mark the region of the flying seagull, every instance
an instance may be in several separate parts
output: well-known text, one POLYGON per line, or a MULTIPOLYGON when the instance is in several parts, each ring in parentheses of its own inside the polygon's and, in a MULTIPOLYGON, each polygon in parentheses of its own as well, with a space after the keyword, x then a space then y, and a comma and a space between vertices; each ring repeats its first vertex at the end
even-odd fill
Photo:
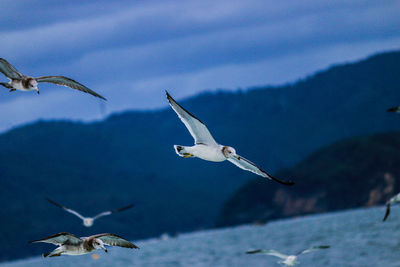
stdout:
POLYGON ((28 242, 31 243, 36 243, 40 242, 53 244, 59 246, 51 252, 43 254, 43 257, 52 257, 64 255, 81 255, 86 254, 98 249, 102 249, 106 252, 108 252, 104 245, 111 246, 116 246, 128 248, 132 248, 139 249, 136 245, 115 234, 106 233, 85 237, 80 238, 70 233, 63 232, 50 236, 46 237, 42 239, 28 242))
POLYGON ((386 206, 386 210, 383 220, 384 222, 387 219, 390 213, 390 209, 392 204, 396 204, 400 202, 400 193, 399 193, 393 197, 388 201, 387 200, 386 206))
POLYGON ((120 212, 131 208, 135 206, 132 204, 125 207, 120 208, 108 211, 105 211, 93 217, 85 217, 80 214, 79 213, 60 204, 48 198, 46 198, 50 203, 56 206, 61 208, 70 213, 73 214, 83 220, 83 225, 87 227, 91 227, 96 219, 97 219, 104 216, 110 215, 113 213, 120 212))
POLYGON ((387 113, 388 112, 400 113, 400 107, 394 107, 387 109, 387 113))
POLYGON ((35 90, 39 95, 38 83, 44 82, 48 83, 52 83, 72 88, 92 95, 100 98, 106 100, 103 96, 100 95, 83 85, 72 79, 62 76, 44 76, 35 78, 21 74, 18 70, 12 66, 9 62, 2 58, 0 58, 0 70, 10 81, 7 83, 1 82, 0 85, 1 85, 7 88, 12 92, 16 90, 25 91, 30 91, 35 90))
POLYGON ((247 171, 249 171, 261 176, 268 178, 285 185, 293 185, 293 181, 282 181, 272 176, 260 168, 250 161, 238 155, 233 147, 225 146, 221 145, 216 142, 204 123, 189 112, 180 105, 172 98, 168 92, 165 92, 170 105, 186 127, 194 139, 195 145, 193 146, 186 146, 174 145, 175 150, 178 155, 183 158, 194 157, 209 161, 220 162, 227 160, 234 164, 238 167, 247 171))
POLYGON ((313 247, 303 250, 298 253, 294 255, 286 255, 279 252, 275 250, 256 250, 248 251, 245 253, 250 254, 255 254, 259 253, 263 254, 277 257, 283 260, 278 262, 279 264, 287 266, 293 266, 299 263, 300 262, 296 261, 298 256, 302 254, 303 254, 318 250, 330 248, 330 246, 313 246, 313 247))

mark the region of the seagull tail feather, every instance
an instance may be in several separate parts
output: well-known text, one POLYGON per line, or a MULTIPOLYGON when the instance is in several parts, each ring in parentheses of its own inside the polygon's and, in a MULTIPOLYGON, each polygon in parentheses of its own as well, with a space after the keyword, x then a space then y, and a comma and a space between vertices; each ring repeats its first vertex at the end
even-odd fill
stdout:
POLYGON ((185 146, 175 145, 174 144, 174 148, 176 153, 177 154, 181 157, 185 157, 183 158, 190 157, 194 156, 187 151, 185 146))

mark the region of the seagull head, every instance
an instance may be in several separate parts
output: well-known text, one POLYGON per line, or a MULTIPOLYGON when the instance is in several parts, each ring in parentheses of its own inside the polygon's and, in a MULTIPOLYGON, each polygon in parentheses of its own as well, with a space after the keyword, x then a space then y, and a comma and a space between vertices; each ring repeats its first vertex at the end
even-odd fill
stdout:
POLYGON ((222 152, 226 158, 228 158, 232 156, 236 155, 236 150, 232 147, 227 146, 223 146, 222 151, 222 152))
POLYGON ((93 225, 93 221, 95 221, 91 218, 84 218, 83 222, 84 226, 89 227, 91 227, 93 225))
POLYGON ((28 87, 30 90, 34 90, 39 94, 38 84, 36 80, 32 78, 31 77, 28 81, 28 87))
POLYGON ((107 254, 108 250, 105 247, 103 241, 99 239, 94 239, 93 243, 93 247, 96 249, 103 249, 107 254))

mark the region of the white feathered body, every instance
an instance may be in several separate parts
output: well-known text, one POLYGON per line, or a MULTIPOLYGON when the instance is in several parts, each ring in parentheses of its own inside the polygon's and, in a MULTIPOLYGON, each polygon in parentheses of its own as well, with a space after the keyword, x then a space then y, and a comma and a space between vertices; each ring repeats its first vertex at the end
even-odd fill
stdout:
POLYGON ((11 80, 9 84, 15 89, 17 90, 24 91, 31 91, 35 89, 33 88, 27 88, 23 86, 22 81, 23 80, 11 80))
POLYGON ((297 264, 299 262, 295 261, 297 260, 297 256, 293 255, 289 256, 283 261, 281 262, 280 263, 287 266, 293 266, 297 264))
POLYGON ((175 150, 178 155, 182 157, 183 157, 187 154, 189 154, 193 156, 204 160, 216 162, 221 162, 227 160, 227 159, 222 152, 222 150, 223 146, 219 145, 220 146, 212 146, 201 144, 196 144, 198 145, 190 146, 179 146, 175 145, 175 150), (178 151, 178 147, 182 148, 182 150, 178 151))

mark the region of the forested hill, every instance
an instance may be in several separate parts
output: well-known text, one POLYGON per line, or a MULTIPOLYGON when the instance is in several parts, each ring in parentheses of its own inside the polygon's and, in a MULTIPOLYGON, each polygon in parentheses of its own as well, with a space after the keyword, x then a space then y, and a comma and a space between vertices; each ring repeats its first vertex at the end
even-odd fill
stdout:
MULTIPOLYGON (((114 115, 101 122, 87 124, 55 121, 39 122, 12 130, 0 136, 0 202, 9 204, 0 209, 0 239, 6 242, 10 239, 19 240, 14 246, 4 246, 0 253, 0 260, 28 255, 38 254, 44 250, 39 246, 27 246, 26 241, 63 231, 71 232, 83 236, 100 232, 111 232, 132 239, 158 235, 164 232, 176 232, 214 226, 219 210, 226 199, 248 180, 256 178, 254 174, 241 170, 227 162, 218 164, 194 159, 181 159, 173 151, 173 144, 190 145, 194 141, 170 107, 152 112, 130 112, 114 115), (91 229, 84 228, 79 220, 44 201, 46 196, 88 215, 134 202, 137 206, 132 210, 100 219, 91 229)), ((388 107, 400 104, 400 52, 392 52, 373 56, 363 61, 333 67, 294 84, 272 88, 268 87, 235 92, 203 93, 180 103, 208 125, 218 142, 235 147, 239 154, 255 162, 274 175, 281 167, 291 167, 317 149, 342 138, 400 129, 399 117, 385 112, 388 107)), ((268 187, 277 188, 273 181, 258 179, 268 187)), ((279 177, 285 179, 294 177, 279 177)))
POLYGON ((274 185, 269 185, 259 180, 252 180, 242 187, 226 202, 221 211, 217 224, 219 226, 224 226, 255 222, 266 222, 272 219, 297 216, 306 214, 339 210, 383 204, 389 199, 400 191, 400 132, 350 138, 330 145, 316 152, 300 163, 289 169, 280 171, 277 175, 291 177, 298 182, 294 188, 284 188, 274 185))

